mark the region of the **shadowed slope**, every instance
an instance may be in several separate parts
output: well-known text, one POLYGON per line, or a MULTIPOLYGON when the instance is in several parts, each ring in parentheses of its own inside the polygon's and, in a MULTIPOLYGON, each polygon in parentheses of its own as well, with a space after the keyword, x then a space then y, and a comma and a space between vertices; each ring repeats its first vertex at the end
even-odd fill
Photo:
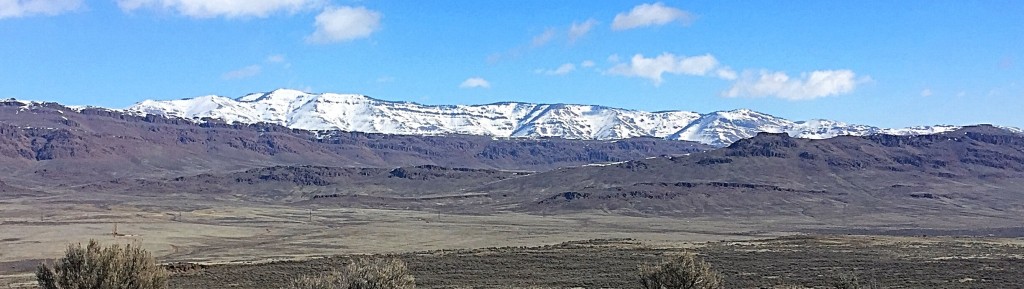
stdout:
POLYGON ((842 216, 849 214, 930 212, 935 214, 994 215, 1005 216, 1024 211, 1024 136, 989 126, 978 126, 936 135, 914 136, 879 135, 862 137, 840 137, 824 140, 799 139, 780 134, 761 134, 754 138, 739 141, 726 148, 687 156, 630 161, 612 165, 561 169, 488 185, 477 190, 494 194, 513 195, 523 210, 548 212, 594 209, 653 214, 706 215, 762 215, 785 214, 842 216))

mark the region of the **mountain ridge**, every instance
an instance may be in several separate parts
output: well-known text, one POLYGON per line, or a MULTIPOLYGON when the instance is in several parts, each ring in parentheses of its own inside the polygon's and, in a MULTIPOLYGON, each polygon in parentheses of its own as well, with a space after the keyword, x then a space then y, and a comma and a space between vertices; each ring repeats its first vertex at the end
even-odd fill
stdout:
POLYGON ((893 129, 822 119, 795 121, 747 109, 723 110, 703 114, 685 110, 661 110, 653 112, 596 105, 555 103, 548 104, 506 101, 487 104, 458 105, 429 105, 406 101, 388 101, 359 94, 309 93, 296 90, 280 89, 264 93, 252 93, 236 98, 212 95, 167 101, 145 100, 124 110, 141 115, 150 114, 196 119, 207 117, 230 122, 252 123, 265 122, 303 130, 335 130, 408 135, 435 135, 462 134, 509 138, 557 137, 571 139, 611 140, 638 137, 653 137, 674 140, 694 141, 715 146, 725 146, 740 139, 752 137, 759 132, 787 133, 794 137, 820 139, 843 135, 895 134, 900 135, 932 134, 955 130, 961 126, 945 125, 919 126, 893 129))
POLYGON ((54 103, 0 100, 0 177, 12 185, 24 185, 18 182, 39 180, 43 182, 91 180, 130 175, 145 176, 175 175, 279 165, 321 165, 345 167, 391 167, 425 165, 437 165, 451 167, 536 171, 595 163, 612 162, 664 155, 677 155, 706 150, 712 147, 696 143, 650 138, 637 138, 617 141, 549 139, 498 139, 482 136, 464 135, 424 136, 336 131, 305 131, 268 123, 244 124, 208 120, 202 121, 148 114, 141 116, 117 110, 83 107, 73 108, 54 103))

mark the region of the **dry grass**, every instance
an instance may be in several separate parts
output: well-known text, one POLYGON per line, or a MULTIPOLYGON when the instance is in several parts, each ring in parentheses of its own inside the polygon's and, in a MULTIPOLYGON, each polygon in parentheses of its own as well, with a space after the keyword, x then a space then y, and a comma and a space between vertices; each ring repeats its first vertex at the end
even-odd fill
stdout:
POLYGON ((854 274, 848 273, 842 273, 837 276, 835 281, 833 281, 833 288, 838 289, 874 289, 883 288, 878 282, 871 280, 869 281, 861 280, 861 278, 854 274))
POLYGON ((302 276, 294 281, 288 289, 415 289, 415 279, 410 273, 406 263, 396 258, 360 258, 352 260, 343 270, 324 274, 302 276))

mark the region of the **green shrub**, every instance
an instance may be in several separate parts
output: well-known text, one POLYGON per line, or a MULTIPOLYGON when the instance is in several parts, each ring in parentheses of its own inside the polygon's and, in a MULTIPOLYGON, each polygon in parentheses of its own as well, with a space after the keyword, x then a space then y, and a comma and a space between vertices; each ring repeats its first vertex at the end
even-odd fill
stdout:
POLYGON ((154 289, 167 287, 167 271, 157 264, 150 253, 136 246, 128 246, 113 245, 103 248, 96 240, 90 240, 89 244, 84 248, 79 244, 69 245, 64 257, 58 260, 51 267, 40 263, 36 275, 39 286, 44 289, 70 289, 74 288, 117 289, 154 289))
POLYGON ((641 265, 639 268, 639 277, 641 286, 646 289, 719 289, 723 288, 723 280, 719 273, 712 269, 710 265, 692 254, 684 254, 678 256, 672 257, 658 265, 641 265))
POLYGON ((373 259, 367 258, 354 259, 342 271, 310 276, 303 276, 293 281, 289 289, 410 289, 415 288, 415 281, 404 262, 396 258, 373 259))

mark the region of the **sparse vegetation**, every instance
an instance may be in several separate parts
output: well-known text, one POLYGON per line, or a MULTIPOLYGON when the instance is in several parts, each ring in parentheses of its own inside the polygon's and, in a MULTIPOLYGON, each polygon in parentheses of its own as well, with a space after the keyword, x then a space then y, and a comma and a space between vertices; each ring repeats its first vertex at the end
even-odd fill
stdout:
MULTIPOLYGON (((707 262, 721 274, 723 288, 833 289, 837 279, 844 273, 855 273, 862 287, 871 283, 883 284, 882 288, 938 288, 961 289, 992 288, 1020 288, 1020 276, 1024 276, 1024 268, 1017 257, 1024 253, 1024 246, 971 239, 902 239, 908 242, 892 242, 889 237, 866 236, 793 236, 763 240, 716 242, 684 247, 649 245, 641 241, 622 239, 589 240, 534 247, 499 247, 411 252, 393 255, 407 264, 418 288, 473 288, 496 289, 519 288, 639 288, 637 264, 660 264, 668 256, 685 252, 692 252, 707 262), (993 258, 965 258, 984 254, 993 258)), ((337 256, 294 262, 272 262, 263 264, 211 266, 172 276, 170 287, 183 289, 202 288, 288 288, 298 276, 319 272, 342 271, 351 261, 351 256, 337 256)))
POLYGON ((38 268, 36 275, 39 286, 44 289, 61 289, 84 288, 107 289, 152 289, 167 288, 168 275, 165 269, 157 264, 151 254, 138 246, 126 245, 111 245, 103 248, 96 240, 90 240, 87 246, 83 248, 81 244, 69 245, 64 256, 51 266, 42 263, 38 268))
POLYGON ((358 258, 351 261, 342 271, 310 276, 302 276, 292 282, 290 289, 410 289, 415 288, 415 279, 409 272, 406 263, 396 258, 358 258))
POLYGON ((719 273, 711 268, 710 264, 692 254, 684 254, 675 256, 658 265, 642 265, 639 267, 640 283, 643 289, 719 289, 723 288, 723 280, 719 273))
POLYGON ((288 289, 330 289, 349 288, 345 276, 338 272, 331 272, 331 273, 312 275, 305 275, 293 280, 288 289))
POLYGON ((833 281, 833 288, 838 289, 877 289, 882 287, 875 282, 866 282, 861 280, 857 275, 848 273, 842 273, 838 275, 835 281, 833 281))

